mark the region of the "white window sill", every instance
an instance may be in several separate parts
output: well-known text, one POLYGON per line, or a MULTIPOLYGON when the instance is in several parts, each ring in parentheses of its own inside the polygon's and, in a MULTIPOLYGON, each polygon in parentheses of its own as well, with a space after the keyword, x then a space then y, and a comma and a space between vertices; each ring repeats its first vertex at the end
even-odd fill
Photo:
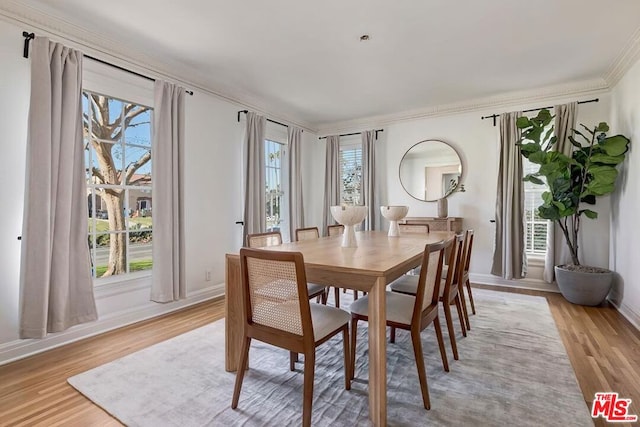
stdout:
POLYGON ((146 288, 150 289, 152 276, 151 270, 146 270, 132 273, 102 278, 94 279, 94 292, 96 299, 99 299, 146 288))
POLYGON ((545 256, 541 255, 527 255, 527 263, 529 266, 536 267, 544 267, 545 263, 545 256))

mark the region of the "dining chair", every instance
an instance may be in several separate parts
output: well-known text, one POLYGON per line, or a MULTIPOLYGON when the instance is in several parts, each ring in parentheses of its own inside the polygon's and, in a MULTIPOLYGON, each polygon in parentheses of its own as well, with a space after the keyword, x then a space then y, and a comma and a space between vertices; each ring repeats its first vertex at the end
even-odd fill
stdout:
POLYGON ((244 314, 243 337, 231 407, 237 409, 244 377, 248 362, 251 340, 255 339, 290 351, 291 364, 298 353, 304 353, 303 412, 303 426, 311 426, 316 347, 342 331, 345 371, 345 389, 350 390, 349 339, 349 312, 329 306, 310 303, 306 283, 306 276, 303 255, 298 252, 284 252, 242 248, 240 252, 240 260, 244 314))
POLYGON ((336 224, 334 225, 328 225, 327 228, 327 235, 329 236, 340 235, 344 234, 344 225, 340 224, 336 224))
MULTIPOLYGON (((467 229, 465 233, 463 257, 464 263, 462 269, 460 282, 461 284, 461 290, 463 306, 464 311, 466 312, 466 304, 464 297, 463 287, 466 287, 473 315, 477 314, 476 313, 469 276, 469 272, 472 249, 473 245, 474 233, 474 229, 467 229)), ((470 329, 469 319, 467 315, 467 329, 470 329)))
MULTIPOLYGON (((271 231, 269 232, 249 234, 247 236, 247 246, 250 248, 258 248, 282 245, 282 237, 280 231, 271 231)), ((320 301, 326 303, 326 286, 313 283, 307 283, 309 299, 317 298, 320 301)))
MULTIPOLYGON (((461 275, 464 262, 463 251, 463 235, 459 234, 454 237, 448 257, 448 269, 443 268, 442 272, 445 276, 442 280, 439 296, 439 300, 442 301, 451 347, 455 360, 459 360, 459 357, 453 324, 453 319, 450 306, 455 304, 463 336, 467 337, 467 330, 468 316, 463 307, 464 300, 463 299, 461 281, 461 275)), ((403 276, 392 283, 390 287, 393 292, 409 295, 416 295, 418 284, 418 278, 414 276, 403 276)), ((391 334, 391 343, 395 339, 393 328, 391 334)))
MULTIPOLYGON (((392 327, 392 332, 396 328, 410 331, 418 375, 420 383, 424 407, 430 410, 430 403, 421 337, 420 332, 433 323, 437 339, 444 370, 449 371, 448 362, 438 315, 438 301, 441 282, 441 272, 445 249, 451 245, 453 239, 425 245, 417 291, 415 296, 386 291, 386 325, 392 327)), ((368 295, 358 300, 353 302, 351 306, 351 366, 350 371, 353 379, 355 375, 355 358, 357 330, 357 324, 359 320, 368 321, 368 295)))
MULTIPOLYGON (((304 228, 299 228, 295 230, 296 241, 315 240, 320 238, 320 235, 318 227, 308 227, 304 228)), ((338 288, 334 288, 335 290, 335 303, 337 308, 339 308, 339 292, 338 288)), ((328 292, 328 287, 324 287, 325 291, 322 297, 323 304, 327 304, 328 292)))

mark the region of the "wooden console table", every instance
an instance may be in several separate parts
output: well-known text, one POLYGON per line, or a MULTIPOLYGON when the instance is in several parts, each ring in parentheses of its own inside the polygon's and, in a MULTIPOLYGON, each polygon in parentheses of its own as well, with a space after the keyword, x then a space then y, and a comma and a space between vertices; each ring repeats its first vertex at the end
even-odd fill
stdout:
POLYGON ((463 218, 459 217, 448 217, 444 218, 432 217, 407 217, 400 221, 400 223, 405 224, 429 224, 429 231, 450 231, 458 233, 463 232, 463 223, 462 225, 463 218))

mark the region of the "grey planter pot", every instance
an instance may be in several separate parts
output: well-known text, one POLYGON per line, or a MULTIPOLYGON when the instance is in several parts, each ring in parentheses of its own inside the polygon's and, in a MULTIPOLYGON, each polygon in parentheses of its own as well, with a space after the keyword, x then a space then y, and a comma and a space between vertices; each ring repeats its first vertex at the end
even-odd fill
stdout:
POLYGON ((589 272, 583 272, 567 270, 561 266, 554 266, 555 274, 557 283, 561 293, 570 302, 576 304, 590 306, 596 306, 600 304, 604 301, 612 287, 613 275, 613 271, 599 272, 595 273, 589 272))

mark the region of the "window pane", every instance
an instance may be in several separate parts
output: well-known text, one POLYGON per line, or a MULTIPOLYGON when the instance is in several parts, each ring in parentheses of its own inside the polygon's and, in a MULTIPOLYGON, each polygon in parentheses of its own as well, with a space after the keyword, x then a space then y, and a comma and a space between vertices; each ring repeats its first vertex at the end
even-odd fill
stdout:
POLYGON ((146 147, 150 149, 151 145, 151 110, 147 107, 134 104, 128 104, 129 111, 128 112, 128 116, 132 118, 128 123, 125 129, 125 143, 130 144, 146 147))
POLYGON ((151 152, 150 148, 144 148, 135 146, 125 145, 125 169, 127 173, 125 184, 140 186, 152 186, 151 175, 151 168, 152 164, 151 157, 151 152))
POLYGON ((129 232, 129 266, 130 272, 145 270, 150 270, 152 267, 152 233, 151 229, 146 231, 129 232))

